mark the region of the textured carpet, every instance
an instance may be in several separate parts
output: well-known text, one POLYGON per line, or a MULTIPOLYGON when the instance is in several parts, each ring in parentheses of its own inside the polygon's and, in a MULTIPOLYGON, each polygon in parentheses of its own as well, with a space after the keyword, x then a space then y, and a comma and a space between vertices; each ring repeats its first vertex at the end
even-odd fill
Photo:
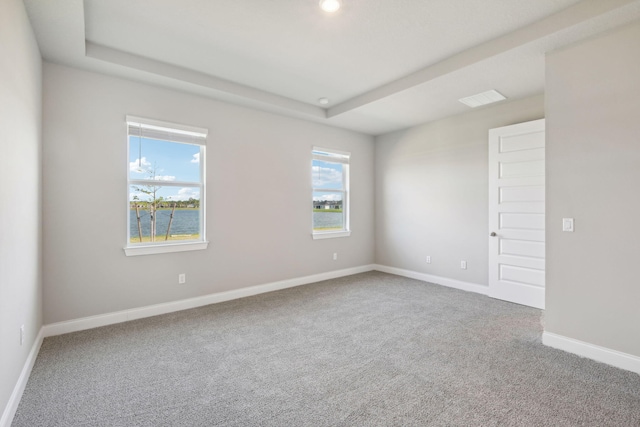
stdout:
POLYGON ((377 272, 371 272, 205 307, 45 339, 12 426, 459 426, 640 426, 640 376, 541 345, 540 311, 478 295, 377 272))

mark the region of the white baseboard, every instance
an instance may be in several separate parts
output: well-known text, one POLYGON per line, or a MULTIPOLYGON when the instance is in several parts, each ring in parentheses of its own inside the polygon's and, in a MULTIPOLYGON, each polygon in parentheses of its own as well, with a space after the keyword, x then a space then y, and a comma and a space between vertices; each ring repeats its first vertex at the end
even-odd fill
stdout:
MULTIPOLYGON (((640 357, 599 346, 548 332, 544 332, 542 336, 542 341, 544 345, 565 351, 619 368, 640 374, 640 357)), ((373 266, 375 270, 428 282, 440 285, 477 293, 485 295, 488 295, 489 291, 488 287, 481 285, 433 275, 376 264, 373 266)))
POLYGON ((333 271, 275 282, 187 299, 137 308, 77 319, 50 324, 43 326, 45 337, 53 336, 73 332, 159 315, 241 298, 317 282, 375 270, 372 264, 363 266, 333 271))
POLYGON ((32 346, 26 361, 16 384, 0 419, 0 427, 10 427, 31 373, 33 367, 37 358, 40 348, 44 338, 44 330, 41 328, 32 346))
MULTIPOLYGON (((63 334, 168 313, 289 288, 375 270, 419 280, 444 286, 487 295, 488 287, 473 283, 381 265, 372 264, 270 283, 188 299, 127 310, 45 325, 39 331, 14 389, 0 420, 0 427, 9 427, 17 409, 42 343, 45 337, 63 334)), ((640 357, 620 352, 548 332, 544 332, 542 338, 543 344, 640 374, 640 357)))
POLYGON ((619 368, 640 374, 640 357, 581 341, 545 331, 542 336, 542 341, 544 345, 565 351, 600 362, 619 368))
POLYGON ((487 286, 482 285, 434 275, 381 265, 376 264, 372 267, 376 270, 387 273, 406 277, 457 289, 487 295, 489 290, 487 286))
POLYGON ((198 307, 298 286, 374 270, 416 279, 445 286, 486 295, 489 289, 485 286, 433 275, 380 265, 374 264, 339 270, 259 285, 182 300, 136 308, 49 324, 43 326, 44 337, 59 335, 134 320, 198 307))

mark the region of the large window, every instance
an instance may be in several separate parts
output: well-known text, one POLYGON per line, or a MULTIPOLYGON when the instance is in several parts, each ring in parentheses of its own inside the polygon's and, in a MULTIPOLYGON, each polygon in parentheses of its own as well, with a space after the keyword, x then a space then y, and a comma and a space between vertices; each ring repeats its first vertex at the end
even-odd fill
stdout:
POLYGON ((313 235, 314 239, 323 238, 350 236, 349 217, 349 167, 350 153, 329 149, 314 147, 312 151, 312 184, 313 188, 312 201, 313 235))
POLYGON ((127 116, 128 140, 128 192, 127 215, 127 244, 125 249, 126 255, 142 255, 165 252, 205 249, 207 244, 205 237, 205 144, 208 130, 135 117, 127 116))

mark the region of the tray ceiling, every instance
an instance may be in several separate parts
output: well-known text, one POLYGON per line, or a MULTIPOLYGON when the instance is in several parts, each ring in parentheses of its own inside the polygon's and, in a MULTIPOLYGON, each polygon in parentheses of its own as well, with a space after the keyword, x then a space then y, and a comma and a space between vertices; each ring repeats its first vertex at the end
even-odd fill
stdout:
POLYGON ((376 135, 468 111, 457 99, 495 88, 512 101, 544 92, 544 54, 640 18, 640 0, 479 0, 393 0, 343 0, 343 7, 333 16, 321 11, 316 0, 244 0, 224 1, 198 0, 24 0, 44 59, 49 61, 180 90, 229 102, 376 135), (330 99, 327 105, 317 103, 321 97, 330 99))

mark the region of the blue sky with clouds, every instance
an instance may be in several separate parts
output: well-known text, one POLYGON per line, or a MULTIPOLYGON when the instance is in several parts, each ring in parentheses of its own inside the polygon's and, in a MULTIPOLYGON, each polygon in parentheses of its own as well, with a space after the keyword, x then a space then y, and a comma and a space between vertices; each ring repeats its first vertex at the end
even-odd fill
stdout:
MULTIPOLYGON (((161 182, 171 182, 178 181, 199 184, 200 178, 200 145, 195 145, 169 142, 129 136, 129 173, 130 179, 153 179, 159 183, 156 187, 160 187, 157 192, 157 197, 161 196, 166 200, 187 200, 191 198, 200 199, 199 187, 183 186, 162 186, 161 182)), ((130 201, 137 195, 139 200, 147 200, 148 196, 130 189, 130 201)))
MULTIPOLYGON (((314 159, 312 165, 312 180, 314 189, 342 189, 343 183, 343 164, 323 161, 314 159)), ((342 199, 342 193, 335 192, 331 193, 323 192, 313 192, 313 201, 330 200, 334 201, 342 199)))
MULTIPOLYGON (((198 184, 200 179, 200 146, 195 145, 169 142, 129 136, 129 169, 130 179, 153 179, 158 182, 156 195, 166 200, 187 200, 191 198, 200 199, 199 187, 183 186, 163 186, 160 182, 173 182, 177 181, 198 184)), ((313 160, 312 169, 313 189, 340 190, 343 185, 343 164, 317 160, 313 160)), ((313 192, 313 201, 326 200, 342 200, 342 192, 313 192)), ((130 189, 129 199, 133 200, 136 195, 141 202, 150 198, 146 195, 135 190, 133 185, 130 189)))

